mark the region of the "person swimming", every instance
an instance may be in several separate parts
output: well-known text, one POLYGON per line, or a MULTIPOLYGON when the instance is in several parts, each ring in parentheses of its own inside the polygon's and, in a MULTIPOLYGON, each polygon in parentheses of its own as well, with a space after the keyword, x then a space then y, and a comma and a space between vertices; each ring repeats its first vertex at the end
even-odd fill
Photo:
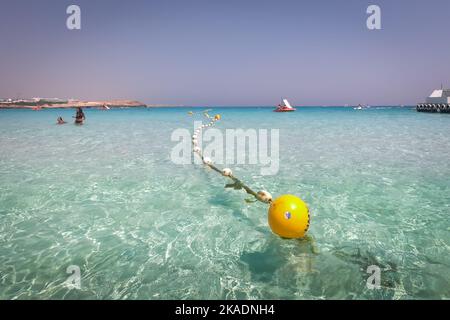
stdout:
POLYGON ((57 118, 57 124, 63 124, 67 123, 66 120, 65 122, 61 116, 57 118))
POLYGON ((75 120, 75 124, 79 124, 79 125, 83 124, 84 119, 85 121, 85 116, 83 111, 82 111, 81 107, 78 107, 77 110, 75 118, 74 116, 75 120))

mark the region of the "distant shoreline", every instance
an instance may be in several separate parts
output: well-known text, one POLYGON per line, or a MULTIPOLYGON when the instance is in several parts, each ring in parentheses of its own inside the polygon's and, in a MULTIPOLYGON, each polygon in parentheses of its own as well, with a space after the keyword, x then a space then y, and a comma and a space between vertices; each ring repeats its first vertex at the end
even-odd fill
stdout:
POLYGON ((43 104, 35 103, 27 103, 16 104, 13 102, 0 102, 0 109, 58 109, 79 108, 77 107, 86 108, 101 108, 106 105, 110 108, 131 107, 150 107, 145 104, 138 101, 130 100, 106 100, 104 101, 73 101, 62 103, 47 103, 43 104))
MULTIPOLYGON (((199 106, 177 105, 151 105, 142 103, 138 101, 124 100, 111 100, 109 101, 79 101, 67 103, 41 104, 40 105, 34 104, 19 104, 0 102, 0 109, 27 109, 31 110, 42 109, 68 109, 81 107, 82 108, 95 108, 102 109, 105 104, 109 109, 128 108, 196 108, 204 109, 219 108, 275 108, 275 106, 199 106)), ((375 106, 372 106, 368 109, 381 108, 413 108, 413 105, 379 105, 375 106)), ((356 106, 341 106, 337 105, 333 106, 323 106, 317 105, 315 106, 294 106, 298 108, 353 108, 356 106)))

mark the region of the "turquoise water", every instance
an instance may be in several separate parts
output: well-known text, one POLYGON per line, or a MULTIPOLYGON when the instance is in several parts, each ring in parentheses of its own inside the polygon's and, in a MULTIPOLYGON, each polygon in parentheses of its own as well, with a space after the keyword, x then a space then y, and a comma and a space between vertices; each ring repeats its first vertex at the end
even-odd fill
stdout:
POLYGON ((374 299, 405 299, 450 298, 450 115, 418 113, 411 109, 382 108, 359 111, 343 108, 306 108, 290 114, 276 114, 265 108, 220 108, 213 111, 223 115, 216 128, 280 128, 280 171, 274 176, 262 176, 258 165, 231 166, 236 174, 257 190, 266 189, 274 195, 293 193, 303 198, 311 208, 312 221, 309 233, 315 241, 283 240, 272 234, 267 224, 267 206, 261 203, 247 204, 244 193, 224 188, 225 180, 217 174, 198 165, 175 165, 170 159, 170 153, 175 144, 169 137, 176 128, 193 129, 193 117, 186 115, 190 108, 162 109, 85 110, 87 121, 84 126, 54 124, 58 115, 71 119, 72 110, 46 110, 38 112, 22 110, 1 110, 0 118, 0 299, 374 299), (81 289, 68 288, 65 282, 69 275, 65 272, 69 265, 79 266, 81 273, 81 289), (370 290, 366 285, 370 264, 381 267, 381 289, 370 290))

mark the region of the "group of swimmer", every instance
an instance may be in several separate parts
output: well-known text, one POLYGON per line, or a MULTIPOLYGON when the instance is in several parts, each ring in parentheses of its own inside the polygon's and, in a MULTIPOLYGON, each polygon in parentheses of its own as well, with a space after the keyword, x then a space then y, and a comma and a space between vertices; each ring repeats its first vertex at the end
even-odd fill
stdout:
MULTIPOLYGON (((76 113, 76 115, 72 117, 75 118, 75 122, 74 123, 81 126, 86 118, 84 113, 81 107, 78 107, 76 113)), ((62 124, 66 124, 67 123, 61 116, 57 118, 57 123, 58 125, 62 124)))

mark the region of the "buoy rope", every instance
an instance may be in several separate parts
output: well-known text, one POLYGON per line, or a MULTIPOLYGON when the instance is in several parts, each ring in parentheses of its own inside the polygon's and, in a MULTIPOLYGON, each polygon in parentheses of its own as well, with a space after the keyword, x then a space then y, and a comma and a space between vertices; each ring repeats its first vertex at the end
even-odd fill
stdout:
MULTIPOLYGON (((232 188, 236 190, 244 189, 245 191, 256 199, 252 201, 248 199, 245 200, 248 202, 252 202, 259 201, 269 205, 272 201, 272 197, 270 193, 264 190, 256 192, 239 179, 233 175, 231 169, 225 168, 222 170, 215 166, 210 158, 203 155, 203 153, 198 144, 198 138, 202 130, 208 127, 212 127, 215 123, 221 119, 221 116, 218 114, 212 117, 207 113, 212 110, 206 110, 202 113, 206 118, 212 120, 207 124, 201 125, 200 127, 196 128, 192 137, 193 151, 196 154, 200 157, 204 165, 208 166, 208 167, 233 181, 234 182, 225 186, 227 188, 232 188)), ((188 114, 193 114, 193 111, 188 114)))

